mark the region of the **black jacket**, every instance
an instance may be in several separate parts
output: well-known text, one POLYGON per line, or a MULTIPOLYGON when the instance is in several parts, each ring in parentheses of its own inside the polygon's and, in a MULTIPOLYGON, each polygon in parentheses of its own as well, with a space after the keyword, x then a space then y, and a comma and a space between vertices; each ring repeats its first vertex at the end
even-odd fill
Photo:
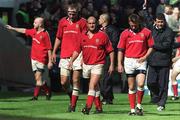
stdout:
POLYGON ((174 41, 174 34, 173 32, 169 27, 165 26, 165 28, 160 30, 158 30, 153 26, 151 30, 152 30, 152 35, 154 39, 154 47, 153 45, 154 50, 150 55, 148 58, 148 64, 151 66, 160 66, 162 67, 169 66, 171 65, 172 53, 174 41))
POLYGON ((117 52, 117 45, 119 41, 119 38, 120 34, 118 30, 115 26, 111 25, 110 25, 106 26, 106 27, 105 31, 109 38, 111 42, 115 52, 117 52))

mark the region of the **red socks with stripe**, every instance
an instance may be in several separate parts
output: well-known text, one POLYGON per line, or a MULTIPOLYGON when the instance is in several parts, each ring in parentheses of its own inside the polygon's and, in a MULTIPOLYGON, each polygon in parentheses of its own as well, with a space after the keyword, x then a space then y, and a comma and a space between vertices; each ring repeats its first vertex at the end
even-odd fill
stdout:
POLYGON ((174 84, 173 86, 172 84, 172 88, 173 90, 174 96, 178 96, 178 84, 174 84))
POLYGON ((94 101, 95 95, 95 90, 89 90, 88 95, 86 102, 86 107, 89 109, 91 109, 92 105, 94 101))
POLYGON ((79 89, 77 88, 73 88, 72 96, 71 101, 71 105, 72 107, 76 107, 76 104, 78 99, 79 93, 79 89))
POLYGON ((36 86, 34 89, 34 97, 38 97, 38 96, 40 92, 41 86, 36 86))

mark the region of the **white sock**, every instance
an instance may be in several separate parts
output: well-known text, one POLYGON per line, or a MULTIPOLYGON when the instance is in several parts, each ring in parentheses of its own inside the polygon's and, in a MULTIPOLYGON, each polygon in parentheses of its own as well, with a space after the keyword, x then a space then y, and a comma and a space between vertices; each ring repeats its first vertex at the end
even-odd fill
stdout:
POLYGON ((131 112, 135 112, 135 109, 131 109, 131 112))
POLYGON ((142 109, 142 105, 141 104, 137 104, 137 107, 140 109, 142 109))

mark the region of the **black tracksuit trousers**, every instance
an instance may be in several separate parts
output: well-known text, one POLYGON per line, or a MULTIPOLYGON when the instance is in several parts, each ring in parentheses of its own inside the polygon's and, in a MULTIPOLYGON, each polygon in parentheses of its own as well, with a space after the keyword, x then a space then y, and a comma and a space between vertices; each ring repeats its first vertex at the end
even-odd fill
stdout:
POLYGON ((151 102, 156 103, 157 103, 158 106, 164 106, 164 108, 167 100, 168 91, 169 75, 170 68, 169 67, 149 66, 147 78, 147 84, 149 91, 150 89, 151 97, 151 102))

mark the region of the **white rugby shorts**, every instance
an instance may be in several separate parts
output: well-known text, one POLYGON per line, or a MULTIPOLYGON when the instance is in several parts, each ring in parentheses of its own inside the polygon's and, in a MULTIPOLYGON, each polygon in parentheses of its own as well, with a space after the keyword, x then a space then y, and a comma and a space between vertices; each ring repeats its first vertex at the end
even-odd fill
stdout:
MULTIPOLYGON (((60 75, 69 76, 70 76, 70 69, 69 71, 68 67, 70 60, 70 58, 66 58, 64 59, 60 59, 59 65, 60 69, 60 75)), ((79 55, 73 63, 72 69, 75 70, 81 70, 82 68, 81 64, 82 58, 82 53, 79 54, 79 55)))
POLYGON ((32 70, 35 71, 40 70, 44 70, 45 68, 45 64, 39 62, 39 61, 31 59, 32 70))
POLYGON ((179 59, 174 63, 173 70, 173 71, 180 72, 180 59, 179 59))
POLYGON ((147 61, 142 62, 144 63, 139 63, 137 62, 138 58, 129 58, 125 57, 124 62, 124 67, 126 74, 134 74, 136 70, 145 70, 146 72, 147 68, 147 61))
POLYGON ((104 64, 90 65, 83 64, 83 71, 82 75, 83 73, 83 78, 90 78, 91 74, 93 74, 102 75, 104 66, 104 64))

